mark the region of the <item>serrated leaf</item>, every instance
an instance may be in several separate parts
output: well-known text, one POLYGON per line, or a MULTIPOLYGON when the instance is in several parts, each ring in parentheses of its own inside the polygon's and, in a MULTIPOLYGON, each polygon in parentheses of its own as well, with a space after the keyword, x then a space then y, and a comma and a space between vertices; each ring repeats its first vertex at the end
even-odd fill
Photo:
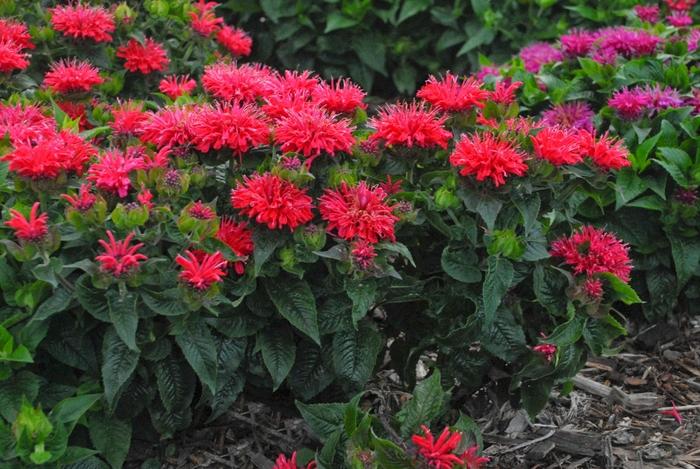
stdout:
POLYGON ((272 280, 264 279, 264 286, 270 298, 280 315, 290 322, 293 326, 306 335, 319 345, 320 343, 320 336, 315 298, 307 282, 296 278, 288 277, 272 280))
POLYGON ((344 417, 346 404, 338 403, 310 404, 305 404, 299 401, 295 401, 295 405, 308 425, 314 433, 323 440, 328 438, 337 431, 342 429, 344 425, 344 417))
POLYGON ((253 234, 254 249, 253 256, 253 270, 256 277, 259 275, 263 266, 278 247, 284 243, 284 238, 276 232, 272 230, 256 230, 253 234))
POLYGON ((162 292, 158 292, 142 291, 141 294, 143 301, 151 310, 157 314, 165 316, 179 316, 187 313, 188 309, 182 298, 180 290, 176 289, 172 289, 162 292))
POLYGON ((292 368, 296 355, 296 346, 292 329, 283 323, 276 326, 267 328, 258 336, 258 343, 260 347, 265 365, 270 373, 273 383, 273 391, 277 390, 284 381, 292 368))
POLYGON ((288 380, 290 386, 296 395, 300 396, 303 400, 308 401, 317 395, 331 384, 335 378, 330 361, 330 353, 324 353, 320 347, 308 341, 303 341, 299 346, 296 361, 289 375, 288 380))
POLYGON ((507 259, 496 256, 489 256, 487 263, 487 271, 485 277, 482 292, 483 290, 484 313, 486 328, 493 321, 497 310, 509 288, 513 280, 514 272, 513 266, 507 259))
POLYGON ((90 438, 95 447, 109 463, 114 469, 122 468, 130 447, 132 430, 131 423, 119 420, 113 417, 109 417, 99 414, 92 414, 89 420, 89 432, 90 438))
POLYGON ((675 235, 667 232, 667 236, 671 245, 671 251, 676 272, 677 279, 676 292, 679 293, 696 272, 700 263, 700 241, 695 237, 688 238, 675 235))
POLYGON ((70 304, 73 295, 62 287, 59 288, 55 289, 52 296, 39 305, 32 318, 31 321, 41 321, 46 319, 67 309, 70 304))
POLYGON ((102 354, 103 363, 101 368, 105 397, 109 406, 113 409, 116 405, 117 398, 124 385, 131 376, 135 369, 138 363, 140 355, 138 351, 131 350, 120 338, 113 327, 109 327, 103 339, 102 354))
POLYGON ((370 310, 375 303, 378 295, 378 287, 376 282, 370 279, 365 279, 360 281, 347 281, 345 284, 345 290, 352 303, 352 314, 351 314, 353 325, 356 325, 358 321, 362 319, 370 310))
POLYGON ((379 438, 374 438, 372 443, 375 451, 376 458, 376 462, 381 469, 413 469, 415 466, 412 460, 401 447, 388 440, 379 438))
POLYGON ((381 334, 368 322, 362 321, 357 329, 349 328, 340 331, 334 335, 332 347, 333 362, 336 374, 346 380, 352 389, 361 389, 371 376, 379 353, 382 349, 383 343, 381 334))
POLYGON ((545 407, 553 386, 553 377, 546 377, 538 380, 530 380, 523 382, 521 389, 521 398, 523 407, 528 413, 531 419, 534 419, 539 412, 545 407))
POLYGON ((481 341, 483 347, 490 353, 504 361, 509 362, 515 361, 521 354, 527 351, 526 340, 521 326, 515 322, 512 314, 508 311, 502 311, 502 313, 497 315, 495 319, 490 326, 485 325, 483 337, 481 341))
POLYGON ((447 245, 442 252, 441 259, 441 265, 443 270, 451 277, 458 281, 465 283, 477 283, 481 281, 481 272, 478 266, 478 258, 473 250, 463 249, 452 249, 447 245))
POLYGON ((421 424, 428 425, 435 419, 442 415, 447 396, 441 385, 441 375, 439 370, 434 370, 432 375, 416 385, 413 392, 413 396, 403 408, 397 416, 401 420, 400 429, 400 434, 406 438, 418 431, 421 424))
POLYGON ((139 318, 137 307, 138 296, 133 293, 129 292, 125 294, 110 290, 107 294, 107 300, 110 320, 120 338, 131 350, 138 351, 138 347, 136 343, 136 334, 139 318))
POLYGON ((177 358, 173 353, 155 364, 155 374, 158 391, 162 404, 167 411, 179 410, 188 407, 191 403, 195 390, 196 385, 195 376, 185 362, 177 358))
POLYGON ((181 331, 175 338, 176 342, 182 351, 186 359, 199 378, 212 394, 216 394, 217 368, 217 354, 216 345, 207 325, 201 317, 194 317, 189 319, 184 323, 181 331))
POLYGON ((643 303, 634 289, 614 274, 605 272, 600 275, 605 278, 612 289, 615 293, 616 299, 627 305, 643 303))
POLYGON ((100 394, 86 394, 64 399, 54 406, 50 415, 52 420, 64 424, 68 424, 77 422, 102 396, 101 392, 100 394))
POLYGON ((83 308, 87 312, 97 319, 104 322, 110 322, 107 301, 103 294, 90 285, 90 275, 84 274, 78 280, 75 284, 75 289, 74 293, 78 301, 83 308))
POLYGON ((41 383, 41 377, 27 371, 21 371, 12 376, 8 379, 0 381, 0 414, 7 422, 14 422, 22 402, 23 398, 32 403, 37 397, 41 383))

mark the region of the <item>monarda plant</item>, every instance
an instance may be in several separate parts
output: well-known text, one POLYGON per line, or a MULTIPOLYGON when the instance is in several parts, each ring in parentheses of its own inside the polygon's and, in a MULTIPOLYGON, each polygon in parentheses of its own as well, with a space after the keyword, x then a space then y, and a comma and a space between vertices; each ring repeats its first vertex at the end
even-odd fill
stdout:
MULTIPOLYGON (((28 36, 26 24, 14 19, 0 21, 0 41, 17 54, 3 68, 7 97, 0 105, 2 233, 0 241, 0 457, 19 467, 30 464, 68 465, 79 461, 122 466, 134 435, 154 441, 221 417, 242 393, 261 399, 297 399, 303 415, 308 404, 354 396, 380 368, 393 368, 406 388, 415 386, 417 362, 434 368, 429 383, 468 392, 486 384, 534 414, 543 407, 554 384, 569 382, 590 353, 609 353, 612 341, 625 332, 623 314, 614 308, 640 301, 628 283, 632 266, 627 247, 610 228, 589 225, 587 200, 609 190, 617 171, 631 166, 631 157, 620 139, 590 128, 577 130, 521 117, 516 97, 523 83, 509 79, 490 84, 450 74, 429 79, 414 101, 387 104, 368 114, 364 91, 347 79, 324 81, 311 71, 276 71, 260 63, 245 63, 247 36, 220 21, 211 2, 172 2, 165 15, 148 1, 148 10, 71 5, 50 9, 37 25, 37 37, 28 36), (57 53, 43 65, 28 54, 33 46, 57 53), (168 39, 159 35, 178 26, 182 34, 168 39)), ((397 416, 401 434, 426 450, 436 442, 421 425, 436 417, 410 409, 397 416)), ((318 467, 342 468, 347 429, 317 461, 318 467)), ((466 460, 448 430, 444 464, 466 460)))

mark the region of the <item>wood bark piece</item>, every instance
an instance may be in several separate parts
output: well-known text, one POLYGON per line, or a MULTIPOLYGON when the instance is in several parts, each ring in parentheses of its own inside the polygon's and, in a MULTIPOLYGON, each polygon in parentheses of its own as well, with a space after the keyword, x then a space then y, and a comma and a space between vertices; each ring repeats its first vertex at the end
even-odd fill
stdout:
POLYGON ((610 387, 583 376, 577 375, 572 380, 573 384, 577 387, 591 394, 604 398, 613 404, 619 404, 631 411, 640 411, 657 410, 663 403, 663 398, 654 393, 649 392, 628 394, 618 387, 610 387))

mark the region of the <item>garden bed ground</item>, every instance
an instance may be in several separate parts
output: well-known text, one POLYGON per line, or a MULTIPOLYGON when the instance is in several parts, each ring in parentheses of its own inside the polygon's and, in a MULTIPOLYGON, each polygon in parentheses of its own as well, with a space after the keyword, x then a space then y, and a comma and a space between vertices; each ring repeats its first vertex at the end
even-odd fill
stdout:
MULTIPOLYGON (((700 468, 700 319, 685 324, 680 329, 665 323, 637 332, 625 343, 623 352, 613 358, 592 358, 575 379, 576 389, 567 396, 555 395, 534 423, 529 422, 523 411, 514 411, 509 404, 497 405, 483 392, 474 396, 465 410, 475 417, 484 435, 485 451, 493 460, 489 467, 510 468, 606 468, 650 469, 663 467, 684 468, 700 468), (671 407, 674 401, 683 418, 680 426, 673 417, 659 413, 659 408, 671 407)), ((179 437, 176 449, 171 445, 164 468, 204 468, 271 469, 271 456, 281 451, 288 453, 299 447, 314 447, 316 443, 301 419, 283 417, 284 412, 263 404, 241 400, 237 407, 215 425, 179 437)), ((374 405, 379 413, 388 400, 404 398, 403 394, 393 390, 388 378, 368 393, 368 405, 374 405)), ((133 455, 132 466, 138 468, 147 455, 152 457, 154 449, 142 449, 133 455)))

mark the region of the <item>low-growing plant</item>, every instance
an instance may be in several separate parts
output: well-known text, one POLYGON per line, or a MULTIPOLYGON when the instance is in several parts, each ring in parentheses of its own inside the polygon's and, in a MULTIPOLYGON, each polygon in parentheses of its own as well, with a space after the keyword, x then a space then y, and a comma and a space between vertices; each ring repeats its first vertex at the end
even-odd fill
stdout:
MULTIPOLYGON (((17 19, 0 21, 1 44, 13 53, 0 61, 8 95, 0 106, 2 142, 0 197, 4 232, 0 244, 0 338, 3 344, 0 359, 0 458, 19 467, 33 462, 63 465, 79 460, 122 467, 134 436, 154 441, 223 416, 243 392, 262 400, 274 394, 303 402, 337 400, 360 392, 379 366, 393 368, 406 388, 428 386, 461 387, 463 396, 485 384, 535 415, 544 405, 555 383, 567 387, 589 353, 611 353, 613 340, 625 333, 623 312, 614 309, 641 301, 628 283, 632 268, 627 247, 609 226, 590 226, 591 199, 607 196, 618 172, 634 164, 621 139, 589 129, 573 130, 522 117, 517 98, 522 82, 453 76, 431 77, 411 102, 392 103, 368 114, 364 90, 347 79, 324 81, 311 71, 277 71, 258 63, 243 63, 251 41, 242 31, 227 28, 207 2, 145 2, 144 9, 91 7, 80 4, 27 11, 34 35, 17 19), (442 370, 416 386, 418 362, 442 370), (187 28, 176 39, 161 36, 179 28, 187 28)), ((412 403, 397 418, 405 439, 437 415, 413 415, 412 403)), ((331 455, 356 428, 337 435, 318 467, 343 467, 331 455)), ((384 442, 364 442, 373 451, 384 442)))

